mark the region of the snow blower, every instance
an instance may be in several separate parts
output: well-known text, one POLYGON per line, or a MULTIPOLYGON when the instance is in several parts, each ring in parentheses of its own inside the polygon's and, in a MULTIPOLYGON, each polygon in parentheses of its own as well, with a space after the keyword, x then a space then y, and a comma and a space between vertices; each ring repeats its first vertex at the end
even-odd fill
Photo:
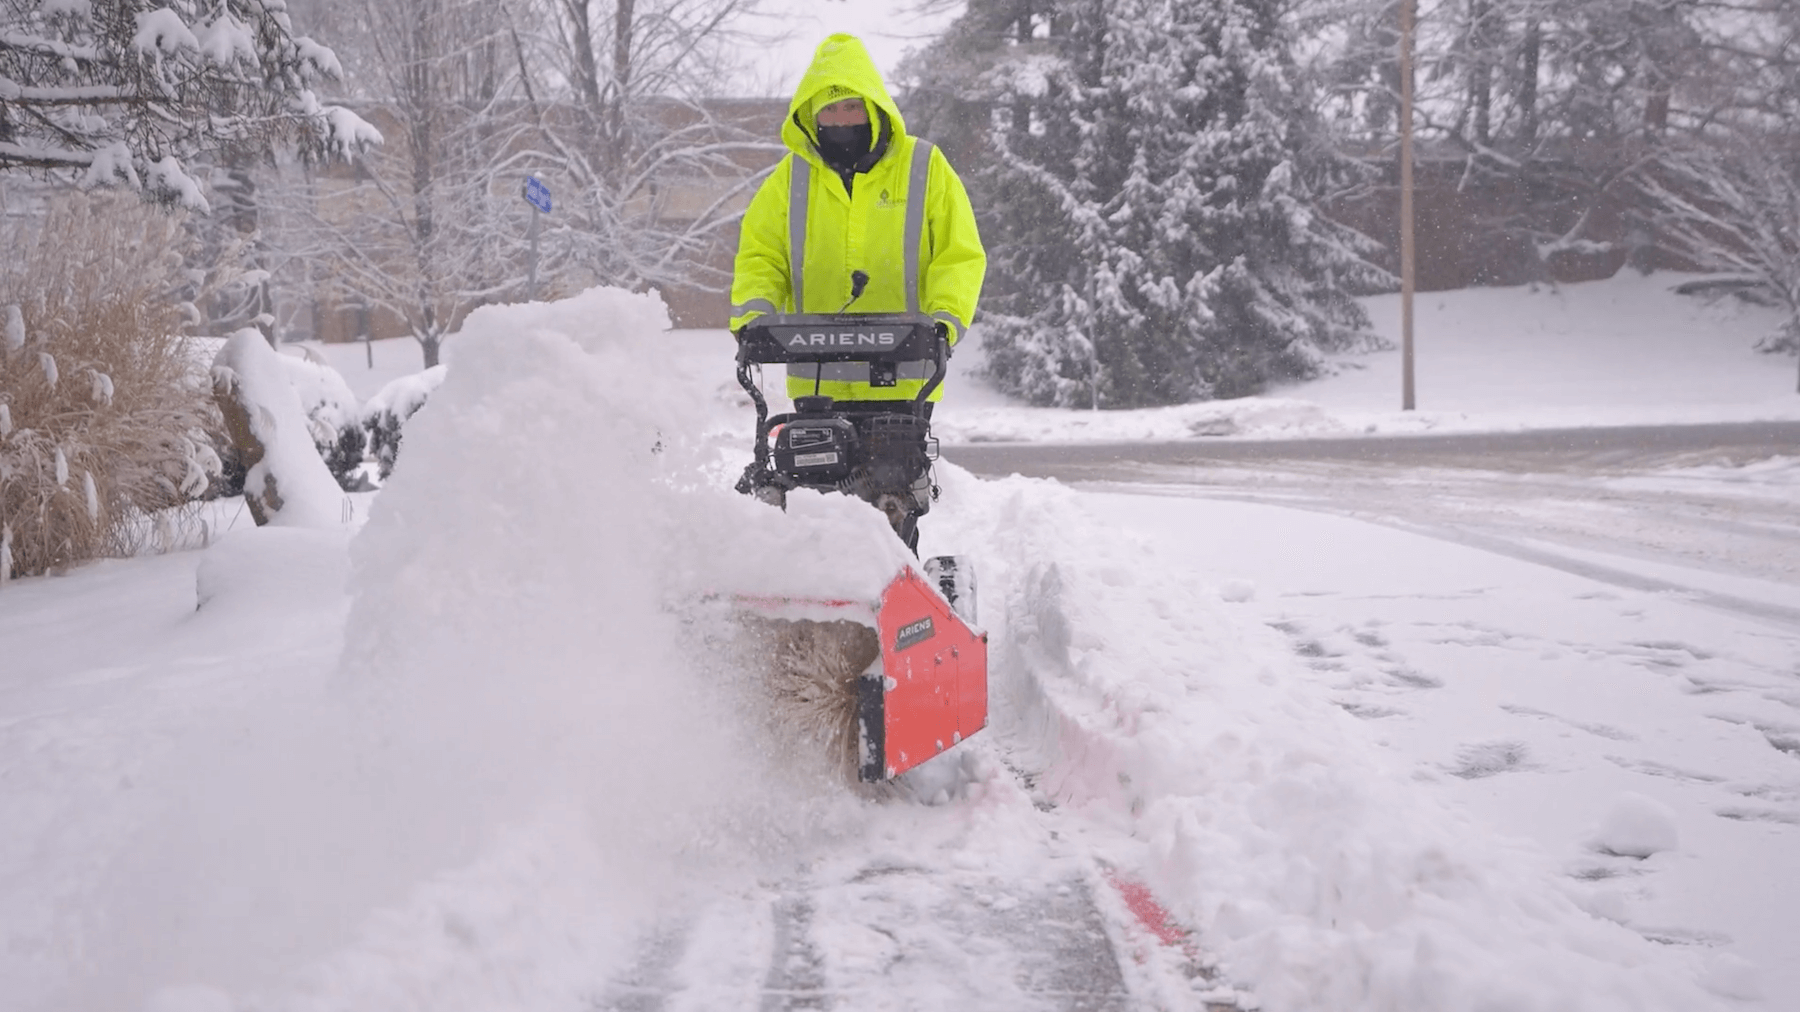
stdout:
MULTIPOLYGON (((736 603, 757 648, 767 659, 771 687, 796 725, 822 741, 849 773, 865 784, 889 780, 952 747, 987 724, 987 639, 976 623, 974 571, 964 557, 942 556, 900 570, 875 600, 864 601, 783 596, 738 596, 736 603)), ((936 490, 930 475, 937 447, 929 432, 929 397, 944 378, 948 344, 937 320, 920 314, 779 315, 759 318, 740 334, 736 376, 757 407, 755 454, 736 490, 785 509, 788 492, 805 489, 855 496, 879 508, 916 558, 918 518, 928 511, 936 490), (756 365, 811 365, 818 377, 865 379, 874 387, 893 387, 916 362, 931 362, 933 370, 914 399, 841 406, 827 396, 799 396, 793 412, 773 415, 749 370, 756 365)))

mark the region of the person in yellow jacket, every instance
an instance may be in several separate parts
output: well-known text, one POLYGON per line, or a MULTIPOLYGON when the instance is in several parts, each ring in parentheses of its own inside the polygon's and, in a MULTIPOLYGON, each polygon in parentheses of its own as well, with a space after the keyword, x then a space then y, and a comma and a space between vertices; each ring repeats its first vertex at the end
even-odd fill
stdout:
MULTIPOLYGON (((848 312, 922 312, 938 319, 953 348, 973 321, 987 262, 966 191, 939 148, 906 134, 904 121, 860 40, 840 33, 820 44, 790 103, 780 136, 790 151, 758 191, 744 216, 733 281, 731 329, 736 333, 759 316, 783 312, 836 313, 852 300, 852 273, 865 272, 870 280, 848 312)), ((879 409, 882 403, 915 399, 933 369, 932 362, 902 363, 894 386, 871 386, 867 363, 789 365, 788 396, 819 394, 833 397, 841 410, 879 409)), ((931 398, 942 398, 941 384, 931 398)))

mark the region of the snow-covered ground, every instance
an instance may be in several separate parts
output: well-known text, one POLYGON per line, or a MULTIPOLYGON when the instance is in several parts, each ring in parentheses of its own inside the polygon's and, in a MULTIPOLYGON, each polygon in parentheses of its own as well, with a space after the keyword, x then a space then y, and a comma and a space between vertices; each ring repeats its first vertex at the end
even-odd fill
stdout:
MULTIPOLYGON (((721 333, 660 333, 653 301, 596 291, 564 304, 482 309, 450 344, 446 380, 410 425, 394 476, 344 530, 252 529, 235 503, 214 509, 212 547, 12 583, 0 603, 0 1006, 30 1010, 945 1008, 1597 1009, 1800 1009, 1800 628, 1346 517, 1221 499, 1083 491, 1025 477, 983 482, 949 465, 920 550, 974 555, 993 652, 992 726, 918 773, 905 797, 855 798, 766 731, 736 663, 712 643, 709 596, 738 588, 859 594, 904 558, 874 511, 847 501, 799 496, 786 516, 728 492, 749 420, 721 333), (1147 893, 1179 923, 1158 936, 1133 912, 1147 893)), ((1093 440, 1223 431, 1252 435, 1796 417, 1792 359, 1752 354, 1765 314, 1667 297, 1668 278, 1625 279, 1558 292, 1481 291, 1422 297, 1418 414, 1400 415, 1394 352, 1278 398, 1115 417, 1020 408, 960 377, 938 418, 959 440, 1093 440)), ((1615 494, 1676 484, 1768 499, 1791 494, 1800 463, 1783 460, 1606 479, 1615 494)), ((417 367, 416 346, 381 343, 368 370, 359 347, 327 350, 360 398, 417 367)))
POLYGON ((968 410, 947 412, 940 437, 957 442, 1100 442, 1217 437, 1272 438, 1370 433, 1388 434, 1800 418, 1794 359, 1750 352, 1757 341, 1777 328, 1778 312, 1729 300, 1711 302, 1672 291, 1682 276, 1625 273, 1611 281, 1540 288, 1477 289, 1417 295, 1415 307, 1415 411, 1403 412, 1398 295, 1366 299, 1374 332, 1392 341, 1389 351, 1335 357, 1336 375, 1258 397, 1151 410, 1095 413, 1025 409, 985 390, 969 396, 968 410))

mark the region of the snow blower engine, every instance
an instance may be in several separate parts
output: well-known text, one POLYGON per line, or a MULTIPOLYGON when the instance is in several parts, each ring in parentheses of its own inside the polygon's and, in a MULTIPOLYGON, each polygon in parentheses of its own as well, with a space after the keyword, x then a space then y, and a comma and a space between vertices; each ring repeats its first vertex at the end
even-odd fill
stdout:
POLYGON ((787 492, 795 488, 835 491, 863 499, 882 510, 898 535, 917 554, 917 518, 928 512, 935 490, 930 479, 930 465, 936 458, 936 444, 929 434, 929 396, 943 380, 947 346, 936 319, 917 314, 837 314, 764 317, 744 329, 739 346, 737 379, 756 404, 758 431, 754 460, 746 468, 736 489, 782 507, 787 492), (897 386, 903 369, 928 360, 935 368, 914 400, 860 402, 849 410, 816 393, 825 378, 865 381, 876 388, 897 386), (795 412, 770 416, 763 394, 748 373, 758 363, 812 366, 816 395, 795 398, 795 412))
MULTIPOLYGON (((927 513, 937 491, 930 477, 937 446, 929 431, 930 394, 943 382, 948 342, 937 320, 921 314, 839 314, 765 315, 740 332, 736 377, 757 407, 755 457, 744 471, 736 490, 785 509, 787 493, 800 488, 851 495, 876 506, 916 557, 919 517, 927 513), (812 366, 816 391, 825 380, 850 379, 888 388, 905 378, 926 380, 914 399, 839 405, 819 394, 795 398, 794 412, 772 415, 750 369, 761 364, 812 366), (906 375, 922 362, 932 363, 930 376, 906 375)), ((946 750, 987 724, 987 636, 976 629, 974 570, 963 556, 939 556, 925 561, 922 574, 907 565, 872 602, 787 598, 740 599, 740 605, 755 615, 777 669, 772 674, 784 695, 814 701, 811 719, 863 783, 887 780, 946 750)), ((857 271, 857 295, 868 279, 857 271)))

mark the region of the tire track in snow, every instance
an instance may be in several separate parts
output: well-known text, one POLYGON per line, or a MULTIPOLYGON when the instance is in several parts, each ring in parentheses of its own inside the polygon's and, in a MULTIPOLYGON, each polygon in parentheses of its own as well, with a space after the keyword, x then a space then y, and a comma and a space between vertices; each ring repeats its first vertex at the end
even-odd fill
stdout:
POLYGON ((788 1012, 805 1009, 826 1009, 832 1007, 832 997, 827 991, 821 955, 812 940, 813 904, 806 895, 789 893, 774 904, 774 942, 760 1004, 760 1012, 788 1012))
MULTIPOLYGON (((1119 923, 1118 903, 1096 903, 1099 878, 1091 861, 1038 848, 1029 861, 1039 875, 1021 881, 983 869, 961 869, 865 858, 854 846, 817 857, 809 870, 762 893, 753 903, 708 899, 696 910, 647 930, 631 963, 614 974, 592 1008, 597 1012, 675 1012, 690 1009, 754 1009, 758 1012, 828 1009, 935 1009, 960 1003, 1001 1012, 1124 1012, 1147 1007, 1129 980, 1114 939, 1131 938, 1129 927, 1119 923), (738 939, 764 955, 726 966, 710 960, 716 946, 695 935, 738 939)), ((883 813, 936 824, 934 831, 962 818, 955 805, 928 808, 906 805, 912 811, 883 813)), ((1024 790, 1016 781, 1000 789, 1024 790)))
MULTIPOLYGON (((1655 594, 1676 596, 1695 604, 1762 620, 1792 629, 1800 629, 1800 609, 1675 582, 1563 554, 1548 547, 1530 545, 1503 537, 1484 534, 1464 529, 1397 519, 1388 519, 1360 516, 1362 520, 1547 567, 1622 588, 1655 594)), ((1347 516, 1352 514, 1329 509, 1320 510, 1347 516)), ((1294 502, 1298 508, 1313 508, 1294 502)))

